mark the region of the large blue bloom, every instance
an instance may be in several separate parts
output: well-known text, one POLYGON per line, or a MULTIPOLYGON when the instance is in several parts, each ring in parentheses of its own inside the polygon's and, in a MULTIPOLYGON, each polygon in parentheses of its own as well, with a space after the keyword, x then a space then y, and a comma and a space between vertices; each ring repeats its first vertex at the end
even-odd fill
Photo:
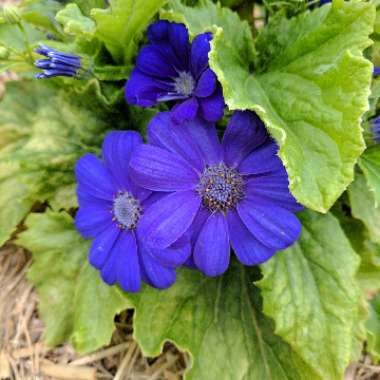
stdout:
POLYGON ((218 121, 223 115, 224 101, 221 89, 214 72, 209 68, 208 55, 210 48, 211 33, 206 33, 196 36, 190 45, 188 31, 184 25, 161 20, 151 25, 148 30, 149 44, 142 48, 137 58, 136 67, 126 85, 125 95, 128 103, 132 105, 146 106, 153 106, 160 102, 173 101, 178 102, 171 111, 173 119, 177 122, 194 118, 198 115, 208 121, 218 121))
POLYGON ((142 280, 157 288, 166 288, 175 282, 175 272, 173 268, 183 263, 190 255, 190 240, 188 236, 184 235, 165 250, 150 249, 144 244, 145 236, 140 230, 141 223, 151 203, 159 199, 159 195, 155 195, 131 182, 128 166, 134 150, 142 143, 142 137, 137 133, 132 131, 122 132, 110 132, 103 142, 103 163, 94 154, 87 154, 78 161, 75 172, 78 183, 77 192, 80 207, 76 215, 75 224, 77 228, 85 238, 94 238, 90 251, 89 260, 92 265, 99 270, 104 281, 111 285, 118 283, 122 289, 132 292, 139 290, 142 280))
POLYGON ((278 250, 291 246, 298 238, 302 227, 294 213, 302 209, 288 190, 288 179, 286 171, 277 155, 278 148, 274 141, 269 137, 263 124, 253 112, 235 112, 231 119, 220 144, 215 126, 196 119, 178 126, 173 124, 168 113, 160 113, 151 122, 148 129, 149 144, 138 147, 130 163, 130 171, 134 181, 143 187, 153 191, 166 192, 166 196, 151 205, 145 214, 140 226, 150 246, 164 248, 181 238, 185 234, 191 233, 193 249, 192 259, 196 267, 209 276, 221 275, 228 267, 230 258, 230 243, 237 257, 243 264, 254 265, 266 261, 278 250))

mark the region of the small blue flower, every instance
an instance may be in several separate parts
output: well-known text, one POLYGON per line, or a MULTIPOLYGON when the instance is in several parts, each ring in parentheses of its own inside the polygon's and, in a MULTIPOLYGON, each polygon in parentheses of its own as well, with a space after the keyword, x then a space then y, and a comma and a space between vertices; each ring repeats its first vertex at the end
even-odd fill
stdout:
POLYGON ((36 79, 41 79, 55 77, 60 76, 73 77, 77 77, 78 74, 81 68, 81 58, 77 55, 60 52, 53 49, 45 45, 40 44, 38 49, 35 50, 35 52, 48 58, 46 59, 41 59, 36 61, 35 64, 36 67, 43 70, 43 72, 36 75, 36 79))
POLYGON ((372 131, 373 137, 376 143, 380 144, 380 116, 378 116, 372 120, 372 131))
POLYGON ((175 101, 175 105, 171 112, 174 121, 181 122, 185 120, 194 119, 197 115, 208 121, 217 122, 223 115, 225 105, 222 91, 215 74, 209 67, 208 56, 212 34, 208 33, 197 35, 190 45, 188 31, 184 25, 161 20, 151 25, 148 30, 149 44, 142 48, 137 58, 136 67, 132 72, 131 76, 126 85, 125 96, 129 104, 147 107, 156 105, 160 102, 175 101))
POLYGON ((220 144, 215 126, 200 119, 181 124, 172 123, 169 113, 160 113, 153 118, 148 128, 148 144, 138 146, 130 162, 130 173, 136 183, 149 190, 163 192, 164 196, 147 210, 139 227, 148 241, 146 245, 163 249, 169 246, 186 234, 190 234, 192 241, 192 256, 187 264, 192 264, 208 276, 220 275, 228 269, 230 258, 230 243, 240 262, 246 265, 255 265, 264 262, 274 255, 276 251, 291 246, 298 238, 301 231, 301 225, 294 213, 303 209, 288 190, 288 178, 285 168, 277 155, 278 147, 268 134, 263 124, 256 114, 249 112, 235 112, 230 120, 220 144))
POLYGON ((380 75, 380 67, 376 67, 375 65, 373 72, 373 75, 376 76, 380 75))
POLYGON ((77 163, 75 170, 76 178, 78 183, 77 192, 79 208, 75 218, 75 224, 77 228, 84 237, 93 239, 89 254, 89 262, 100 271, 102 279, 109 285, 118 283, 124 291, 135 292, 139 290, 143 281, 157 288, 167 288, 175 282, 176 276, 174 268, 184 263, 190 257, 190 236, 184 235, 165 250, 161 250, 147 247, 145 243, 146 237, 140 228, 141 223, 151 204, 160 199, 160 194, 154 194, 134 184, 131 180, 129 173, 129 162, 136 148, 142 144, 142 138, 137 132, 129 131, 115 131, 108 134, 104 141, 102 149, 103 160, 101 162, 94 154, 86 154, 77 163))

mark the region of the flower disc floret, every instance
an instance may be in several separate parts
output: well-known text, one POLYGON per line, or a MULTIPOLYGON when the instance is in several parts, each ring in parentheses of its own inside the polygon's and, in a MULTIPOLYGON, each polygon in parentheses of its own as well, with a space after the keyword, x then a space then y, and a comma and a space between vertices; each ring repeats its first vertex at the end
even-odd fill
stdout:
POLYGON ((202 199, 202 204, 208 209, 213 212, 220 211, 225 212, 229 209, 235 207, 238 202, 244 198, 244 182, 242 176, 233 168, 228 167, 223 163, 219 163, 211 166, 207 165, 201 175, 197 190, 202 199))
POLYGON ((118 226, 123 229, 133 229, 137 226, 142 210, 140 203, 131 193, 127 192, 119 192, 115 197, 113 201, 112 211, 113 215, 113 220, 118 223, 118 226))

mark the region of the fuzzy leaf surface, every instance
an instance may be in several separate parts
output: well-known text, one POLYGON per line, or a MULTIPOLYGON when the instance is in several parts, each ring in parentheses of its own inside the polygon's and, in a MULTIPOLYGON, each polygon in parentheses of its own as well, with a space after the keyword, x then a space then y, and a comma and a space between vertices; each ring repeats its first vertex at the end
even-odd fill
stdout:
POLYGON ((157 12, 168 0, 110 0, 110 7, 106 9, 92 9, 91 14, 92 18, 97 22, 97 35, 99 39, 103 41, 115 60, 119 63, 128 62, 132 57, 135 52, 137 39, 146 28, 152 18, 157 12))
POLYGON ((49 211, 43 214, 30 214, 26 222, 27 230, 20 235, 18 243, 32 252, 33 256, 33 263, 28 273, 29 280, 36 286, 39 297, 39 310, 46 325, 45 340, 49 346, 54 346, 68 341, 72 342, 78 352, 89 352, 109 343, 114 327, 114 316, 127 307, 127 301, 123 294, 115 287, 111 287, 103 283, 98 273, 88 264, 87 255, 89 244, 78 233, 74 227, 72 218, 65 213, 49 211))
POLYGON ((258 284, 262 291, 265 313, 276 321, 276 333, 283 337, 304 360, 324 379, 341 379, 346 368, 360 347, 353 337, 359 325, 359 311, 360 293, 356 275, 360 259, 354 251, 335 217, 330 214, 322 216, 316 213, 304 212, 301 216, 303 227, 301 238, 294 246, 276 255, 261 267, 264 277, 258 284))
POLYGON ((355 180, 348 189, 352 215, 356 218, 363 222, 368 231, 370 240, 375 243, 380 244, 380 207, 375 205, 374 193, 368 188, 365 178, 362 174, 358 173, 357 172, 355 180))
POLYGON ((380 148, 378 145, 374 145, 366 150, 359 160, 359 165, 363 172, 370 190, 373 194, 375 201, 376 206, 380 206, 380 148))
POLYGON ((151 288, 145 288, 141 293, 128 296, 135 308, 134 321, 134 335, 146 356, 154 356, 159 354, 165 341, 172 341, 180 348, 190 353, 192 360, 192 367, 186 375, 186 379, 230 380, 259 380, 321 379, 282 339, 274 334, 272 321, 262 314, 259 290, 252 284, 258 272, 233 263, 227 273, 217 278, 208 278, 196 271, 187 269, 179 270, 176 284, 171 288, 162 292, 151 288))
POLYGON ((370 354, 375 362, 378 362, 380 359, 380 295, 378 295, 370 301, 369 306, 369 318, 366 325, 367 329, 367 350, 370 354))
POLYGON ((0 246, 6 241, 36 201, 44 202, 54 198, 56 208, 76 207, 76 201, 71 185, 75 182, 73 170, 76 160, 85 153, 98 150, 108 126, 101 116, 91 113, 87 110, 69 103, 59 95, 55 88, 44 83, 23 81, 8 83, 5 96, 0 105, 0 246), (59 199, 63 199, 63 204, 59 204, 59 199), (60 196, 55 196, 58 191, 60 196), (65 188, 68 193, 64 194, 65 188))

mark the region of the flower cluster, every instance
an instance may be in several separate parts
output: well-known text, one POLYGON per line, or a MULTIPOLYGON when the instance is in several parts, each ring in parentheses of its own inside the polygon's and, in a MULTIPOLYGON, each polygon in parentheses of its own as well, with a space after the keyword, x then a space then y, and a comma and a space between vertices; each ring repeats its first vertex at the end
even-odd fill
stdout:
POLYGON ((263 123, 255 113, 248 111, 237 111, 232 115, 220 142, 215 122, 223 115, 224 101, 214 73, 209 69, 207 57, 211 35, 205 34, 195 37, 190 47, 185 25, 159 21, 149 28, 150 44, 141 50, 136 66, 126 86, 127 100, 134 104, 149 106, 165 100, 180 100, 171 111, 158 113, 149 123, 146 144, 136 131, 109 132, 104 141, 101 161, 94 154, 87 154, 79 160, 76 167, 77 191, 79 206, 75 222, 78 229, 84 237, 93 239, 89 257, 91 264, 100 271, 104 281, 109 284, 117 283, 126 291, 138 291, 143 281, 157 288, 166 288, 175 282, 175 268, 185 265, 199 270, 208 276, 216 276, 225 272, 229 266, 231 246, 239 261, 245 265, 255 265, 265 262, 278 251, 292 245, 300 235, 301 225, 294 213, 303 209, 290 193, 287 173, 277 154, 278 146, 268 134, 263 123))

